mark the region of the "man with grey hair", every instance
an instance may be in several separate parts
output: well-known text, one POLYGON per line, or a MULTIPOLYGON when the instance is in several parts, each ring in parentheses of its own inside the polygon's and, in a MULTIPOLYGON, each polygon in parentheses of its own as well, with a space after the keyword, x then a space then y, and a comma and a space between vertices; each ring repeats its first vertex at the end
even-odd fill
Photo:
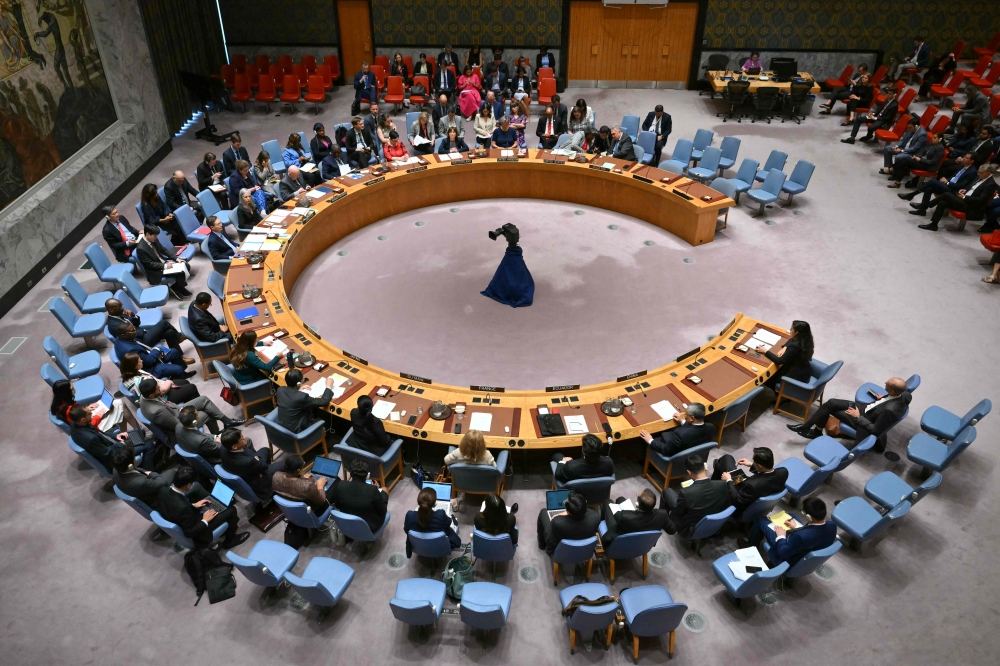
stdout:
POLYGON ((195 212, 199 220, 203 220, 204 216, 201 210, 201 206, 197 199, 198 192, 193 188, 187 180, 183 171, 179 170, 172 173, 172 178, 165 183, 164 190, 167 205, 171 211, 175 211, 185 205, 189 205, 195 212))
POLYGON ((285 175, 279 183, 279 192, 282 200, 286 201, 311 188, 305 183, 301 176, 301 172, 298 166, 292 165, 288 167, 285 175))
POLYGON ((853 401, 833 398, 827 400, 802 424, 788 424, 788 428, 797 434, 810 439, 818 438, 831 416, 842 423, 848 425, 856 431, 855 446, 871 434, 879 438, 873 450, 880 453, 885 449, 885 441, 881 436, 904 414, 911 399, 911 395, 904 379, 894 376, 884 383, 885 393, 873 392, 874 401, 867 404, 857 404, 853 401))
POLYGON ((935 201, 936 207, 929 224, 918 225, 921 229, 937 231, 939 222, 948 209, 965 213, 968 220, 980 220, 984 218, 987 206, 997 192, 998 187, 994 177, 997 170, 993 164, 984 164, 979 167, 976 182, 966 190, 961 190, 956 193, 950 192, 945 192, 935 201))
POLYGON ((675 428, 658 434, 655 439, 647 430, 640 430, 640 437, 650 445, 656 452, 668 457, 702 444, 715 441, 717 434, 717 429, 715 425, 705 422, 706 409, 704 404, 693 402, 684 407, 684 411, 673 414, 673 420, 679 425, 675 428))
POLYGON ((611 133, 613 141, 611 155, 613 158, 631 161, 637 161, 632 140, 628 135, 623 132, 620 126, 617 125, 611 128, 611 133))
POLYGON ((968 99, 964 105, 954 105, 952 109, 954 113, 946 133, 952 133, 956 131, 959 124, 968 126, 971 135, 974 127, 978 123, 980 127, 986 126, 991 122, 990 109, 990 102, 979 88, 970 83, 964 88, 968 99))

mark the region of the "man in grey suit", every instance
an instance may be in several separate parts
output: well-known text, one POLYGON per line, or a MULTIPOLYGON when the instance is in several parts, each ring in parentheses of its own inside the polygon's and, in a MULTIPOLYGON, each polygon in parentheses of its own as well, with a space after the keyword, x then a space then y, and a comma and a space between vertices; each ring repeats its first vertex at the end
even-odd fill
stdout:
POLYGON ((884 162, 884 167, 879 173, 886 175, 890 175, 894 160, 899 156, 912 156, 927 144, 927 131, 921 126, 919 117, 913 116, 908 122, 905 132, 895 144, 886 145, 883 150, 884 162))
POLYGON ((302 179, 299 167, 293 165, 288 167, 286 173, 279 182, 279 193, 282 201, 287 201, 301 192, 311 189, 302 179))
POLYGON ((620 127, 616 125, 611 130, 611 134, 614 142, 611 156, 617 159, 632 161, 637 161, 632 141, 630 137, 624 133, 620 127))
MULTIPOLYGON (((167 433, 174 433, 178 424, 181 408, 180 406, 167 400, 166 395, 160 392, 158 382, 152 378, 145 378, 139 385, 140 401, 139 405, 144 416, 167 433)), ((225 416, 213 402, 206 396, 200 396, 184 404, 196 409, 198 416, 197 423, 199 427, 206 424, 213 435, 221 432, 218 422, 222 422, 224 427, 237 427, 245 423, 247 419, 233 419, 225 416)))
POLYGON ((114 484, 124 493, 141 501, 153 509, 157 509, 157 498, 160 488, 169 486, 173 482, 176 470, 172 469, 165 471, 161 474, 153 471, 148 471, 134 466, 135 450, 130 446, 117 447, 112 453, 111 462, 114 470, 112 479, 114 484))
POLYGON ((990 111, 990 102, 979 88, 971 84, 966 84, 967 101, 965 105, 956 105, 952 108, 953 112, 953 117, 946 131, 947 134, 957 132, 957 124, 967 125, 971 131, 976 123, 981 127, 989 124, 991 120, 990 111))
POLYGON ((177 444, 186 452, 199 455, 209 463, 213 465, 221 462, 221 447, 217 439, 210 436, 201 431, 198 422, 198 412, 195 407, 186 405, 180 410, 174 432, 177 444))

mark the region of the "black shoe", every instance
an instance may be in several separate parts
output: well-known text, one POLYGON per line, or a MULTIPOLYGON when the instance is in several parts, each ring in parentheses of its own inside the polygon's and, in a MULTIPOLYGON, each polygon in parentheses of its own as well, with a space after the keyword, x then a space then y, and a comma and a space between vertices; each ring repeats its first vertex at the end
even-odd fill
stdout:
POLYGON ((248 540, 251 534, 247 531, 238 533, 233 536, 232 539, 227 539, 222 543, 222 547, 229 549, 241 544, 248 540))
POLYGON ((874 138, 870 136, 865 135, 867 136, 861 138, 860 141, 864 143, 868 143, 873 142, 874 138))
POLYGON ((802 434, 804 424, 787 424, 786 427, 790 430, 798 434, 802 434))
POLYGON ((923 217, 926 216, 926 209, 922 208, 916 208, 913 210, 909 211, 909 214, 923 217))
POLYGON ((812 428, 805 432, 799 433, 803 436, 809 439, 815 439, 823 435, 822 430, 812 428))
POLYGON ((196 371, 187 371, 177 376, 180 379, 188 379, 195 376, 197 374, 196 371))
POLYGON ((841 143, 849 144, 853 144, 855 143, 855 139, 853 137, 849 137, 841 140, 841 143))
POLYGON ((929 224, 924 224, 918 225, 919 228, 927 230, 936 231, 938 230, 938 224, 933 222, 929 224))
POLYGON ((911 201, 916 196, 917 192, 910 193, 901 193, 896 195, 901 199, 907 201, 911 201))
POLYGON ((241 426, 245 424, 248 419, 227 419, 223 421, 224 427, 229 428, 233 428, 241 426))
POLYGON ((918 187, 919 183, 919 178, 912 178, 904 183, 904 186, 911 189, 918 187))

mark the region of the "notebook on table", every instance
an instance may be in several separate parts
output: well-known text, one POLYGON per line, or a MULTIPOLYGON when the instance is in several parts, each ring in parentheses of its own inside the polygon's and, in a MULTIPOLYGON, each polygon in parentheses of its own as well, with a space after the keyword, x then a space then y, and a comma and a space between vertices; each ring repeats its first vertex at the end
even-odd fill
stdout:
POLYGON ((569 490, 546 491, 546 507, 550 520, 556 515, 565 511, 564 503, 572 491, 569 490))
POLYGON ((424 483, 421 489, 433 488, 437 494, 434 510, 443 510, 450 517, 452 514, 451 508, 452 488, 452 484, 448 483, 424 483))
POLYGON ((209 503, 207 508, 218 512, 222 512, 229 507, 234 496, 234 490, 221 481, 217 481, 214 486, 211 494, 209 497, 209 503))

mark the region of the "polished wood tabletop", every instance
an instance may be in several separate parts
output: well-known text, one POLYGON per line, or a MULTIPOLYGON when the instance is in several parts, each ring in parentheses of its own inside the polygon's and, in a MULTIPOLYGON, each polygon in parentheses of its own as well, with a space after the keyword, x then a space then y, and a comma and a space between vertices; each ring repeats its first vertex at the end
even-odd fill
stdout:
MULTIPOLYGON (((574 163, 542 151, 530 150, 515 163, 496 155, 483 159, 437 162, 434 156, 387 173, 364 173, 361 178, 342 177, 321 186, 312 196, 286 204, 278 215, 270 214, 260 230, 281 248, 266 252, 262 263, 252 266, 242 257, 234 258, 227 277, 223 307, 228 326, 234 331, 256 330, 261 342, 277 338, 296 353, 310 352, 317 364, 304 370, 307 384, 333 375, 339 386, 329 411, 345 419, 362 393, 393 404, 391 416, 383 421, 390 434, 456 445, 472 423, 491 415, 490 427, 483 431, 490 448, 562 448, 579 446, 583 431, 618 440, 637 436, 640 428, 655 432, 677 426, 673 420, 661 418, 660 413, 673 413, 661 401, 679 409, 691 401, 701 402, 714 413, 766 381, 775 368, 767 359, 736 348, 761 328, 782 336, 777 349, 787 340, 787 332, 738 313, 708 344, 670 359, 657 369, 622 368, 622 376, 591 386, 522 387, 454 386, 439 384, 432 378, 405 374, 405 369, 382 369, 312 332, 295 312, 287 297, 305 267, 334 243, 366 225, 406 211, 456 201, 481 198, 499 180, 520 197, 556 200, 600 207, 640 218, 679 235, 712 240, 718 209, 734 205, 732 200, 706 187, 651 167, 597 157, 596 166, 615 161, 609 169, 574 163), (558 413, 568 434, 543 438, 538 416, 558 413), (601 408, 604 401, 622 397, 627 404, 620 416, 607 416, 601 408), (437 400, 454 408, 445 420, 431 419, 431 407, 437 400), (243 285, 258 286, 263 292, 256 302, 243 296, 243 285), (440 169, 448 173, 447 187, 440 187, 440 169), (672 194, 677 189, 692 191, 690 199, 672 194)), ((272 377, 283 386, 283 369, 272 377)))
MULTIPOLYGON (((758 76, 749 76, 749 92, 755 94, 760 87, 776 87, 785 93, 790 92, 792 82, 775 82, 772 72, 762 72, 763 75, 768 76, 767 80, 760 80, 758 76)), ((731 71, 708 71, 708 79, 715 93, 724 92, 727 85, 726 77, 737 77, 742 73, 731 71)), ((821 93, 821 88, 809 72, 799 72, 797 76, 805 81, 813 80, 813 87, 809 90, 813 94, 821 93)))

